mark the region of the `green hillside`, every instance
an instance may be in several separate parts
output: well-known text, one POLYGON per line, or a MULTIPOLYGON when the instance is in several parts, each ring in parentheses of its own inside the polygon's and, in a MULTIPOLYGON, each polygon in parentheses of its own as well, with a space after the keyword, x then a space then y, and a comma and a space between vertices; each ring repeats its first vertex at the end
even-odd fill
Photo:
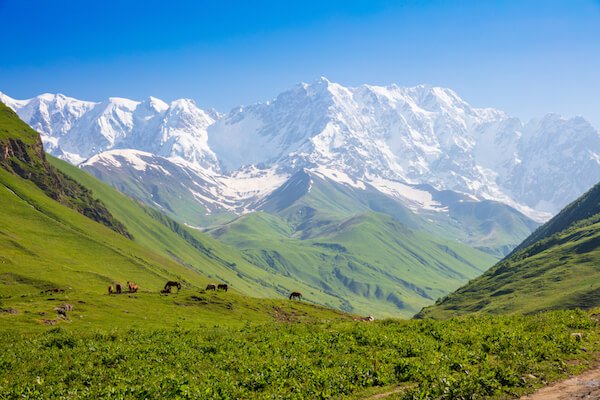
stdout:
MULTIPOLYGON (((39 151, 39 140, 30 128, 20 125, 12 112, 1 104, 2 112, 0 116, 0 152, 3 156, 0 165, 0 316, 3 326, 30 330, 56 324, 67 324, 76 329, 117 326, 168 326, 172 324, 191 326, 217 319, 224 323, 240 324, 244 320, 268 321, 287 316, 292 319, 321 318, 349 318, 337 312, 303 303, 293 304, 286 300, 262 300, 241 295, 282 297, 293 289, 308 289, 300 283, 282 277, 278 281, 260 269, 248 270, 249 265, 233 250, 220 245, 204 234, 200 237, 152 210, 146 210, 102 183, 91 191, 56 169, 52 164, 76 174, 80 172, 56 160, 49 164, 39 151), (120 283, 124 286, 127 281, 133 281, 141 287, 137 294, 108 295, 107 286, 120 283), (168 279, 183 283, 182 292, 163 297, 158 293, 168 279), (53 308, 64 303, 72 304, 78 318, 60 319, 53 308), (208 282, 229 283, 232 290, 228 292, 202 293, 208 282), (77 200, 94 211, 101 210, 106 219, 97 222, 88 217, 86 210, 76 207, 77 200), (103 189, 105 202, 93 197, 103 189), (238 268, 251 275, 253 279, 243 276, 238 268), (48 195, 53 193, 60 195, 56 201, 48 195), (14 165, 21 167, 22 174, 16 173, 14 165), (76 197, 82 193, 90 198, 76 197)), ((95 180, 82 172, 81 180, 93 184, 95 180)))
POLYGON ((319 227, 340 219, 347 218, 359 213, 372 212, 382 213, 392 217, 409 228, 442 237, 451 238, 500 258, 507 254, 536 228, 538 224, 507 205, 492 201, 474 201, 466 196, 450 191, 438 191, 424 184, 423 189, 433 193, 433 199, 446 207, 448 212, 422 211, 417 214, 399 202, 368 186, 363 189, 358 189, 331 181, 306 171, 300 171, 290 178, 288 182, 268 196, 260 207, 264 211, 281 216, 292 225, 299 236, 306 237, 319 234, 319 227))
MULTIPOLYGON (((472 277, 479 275, 487 265, 493 264, 494 259, 486 254, 451 241, 431 241, 430 235, 410 231, 394 219, 384 214, 376 214, 358 206, 359 202, 350 200, 345 211, 337 204, 333 193, 327 192, 317 198, 317 190, 302 199, 321 209, 311 217, 286 220, 276 215, 261 213, 246 215, 209 232, 218 240, 170 220, 157 211, 132 201, 86 173, 59 160, 50 157, 51 162, 63 172, 92 190, 133 234, 135 240, 169 257, 176 253, 178 262, 195 266, 210 277, 226 282, 244 294, 274 297, 286 296, 292 289, 301 291, 307 301, 355 313, 382 316, 411 316, 420 309, 472 277), (344 214, 361 210, 366 211, 351 218, 341 218, 344 214), (324 204, 313 204, 319 198, 328 198, 329 208, 324 204)), ((284 209, 282 215, 293 216, 299 209, 308 210, 306 205, 296 202, 293 207, 284 209)), ((324 190, 338 190, 331 186, 324 185, 324 190)), ((414 218, 412 213, 407 211, 406 218, 414 218)), ((343 201, 346 196, 340 196, 337 202, 343 201)))
POLYGON ((119 221, 115 220, 102 203, 93 198, 89 190, 70 179, 50 165, 47 161, 41 140, 38 134, 25 123, 8 107, 0 102, 0 163, 0 167, 34 183, 49 197, 70 208, 102 224, 127 237, 131 237, 129 233, 119 221))
POLYGON ((445 298, 437 304, 421 311, 418 316, 423 317, 443 318, 472 312, 487 313, 528 313, 552 309, 589 308, 600 305, 600 184, 598 184, 533 233, 518 249, 484 274, 445 298))
POLYGON ((216 238, 241 250, 248 261, 269 271, 297 278, 329 294, 341 297, 344 301, 341 308, 348 311, 379 316, 411 316, 423 306, 431 303, 469 279, 482 273, 486 265, 491 265, 494 259, 487 254, 456 242, 421 233, 408 228, 386 214, 367 212, 343 219, 332 220, 313 229, 302 223, 306 230, 302 232, 282 218, 266 213, 254 213, 243 216, 223 226, 209 231, 216 238), (306 231, 312 232, 310 236, 306 237, 306 231))

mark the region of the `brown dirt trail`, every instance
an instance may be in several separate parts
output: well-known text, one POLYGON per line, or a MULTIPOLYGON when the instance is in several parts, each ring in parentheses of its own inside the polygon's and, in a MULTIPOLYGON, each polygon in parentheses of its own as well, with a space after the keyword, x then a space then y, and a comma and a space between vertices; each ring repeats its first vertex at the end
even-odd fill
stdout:
POLYGON ((575 400, 580 399, 593 400, 600 400, 600 366, 596 367, 581 374, 562 381, 556 382, 550 385, 540 389, 536 392, 530 395, 522 397, 520 400, 575 400))

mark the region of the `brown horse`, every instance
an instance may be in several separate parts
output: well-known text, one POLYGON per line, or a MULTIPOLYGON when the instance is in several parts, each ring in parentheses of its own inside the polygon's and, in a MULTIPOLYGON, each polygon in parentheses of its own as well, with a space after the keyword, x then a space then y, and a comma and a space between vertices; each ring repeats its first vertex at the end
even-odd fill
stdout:
POLYGON ((302 298, 302 294, 299 292, 293 292, 289 295, 289 299, 292 300, 296 299, 297 300, 301 300, 302 298))
POLYGON ((226 293, 228 290, 228 285, 226 284, 218 284, 217 287, 218 290, 224 290, 226 293))
POLYGON ((215 284, 211 283, 209 284, 208 284, 205 290, 211 290, 215 291, 217 287, 215 284))
POLYGON ((138 291, 139 287, 137 284, 128 281, 127 283, 128 287, 130 293, 136 293, 138 291))
POLYGON ((120 284, 117 284, 115 285, 116 289, 116 294, 121 294, 122 292, 122 288, 120 284))
POLYGON ((177 287, 179 292, 180 289, 181 291, 181 286, 182 286, 180 282, 176 281, 169 281, 165 284, 164 289, 170 289, 173 287, 177 287))

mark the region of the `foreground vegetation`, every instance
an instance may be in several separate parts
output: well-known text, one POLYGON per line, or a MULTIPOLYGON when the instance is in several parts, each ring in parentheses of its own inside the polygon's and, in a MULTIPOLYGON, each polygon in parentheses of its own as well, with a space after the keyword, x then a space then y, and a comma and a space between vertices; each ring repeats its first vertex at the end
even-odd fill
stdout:
POLYGON ((443 321, 409 321, 389 320, 373 322, 253 323, 231 326, 202 325, 195 329, 119 329, 84 332, 73 330, 68 322, 39 333, 24 334, 11 330, 0 331, 0 393, 3 398, 223 398, 269 398, 308 399, 361 396, 395 391, 399 384, 404 389, 394 394, 394 398, 511 398, 566 374, 583 369, 599 348, 599 325, 590 313, 579 311, 559 311, 530 316, 466 317, 443 321))

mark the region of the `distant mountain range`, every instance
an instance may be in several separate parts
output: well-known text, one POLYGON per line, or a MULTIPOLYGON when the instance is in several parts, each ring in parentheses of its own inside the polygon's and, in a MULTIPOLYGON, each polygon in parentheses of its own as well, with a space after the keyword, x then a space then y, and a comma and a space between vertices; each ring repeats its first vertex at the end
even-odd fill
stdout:
MULTIPOLYGON (((600 133, 581 117, 566 119, 553 114, 525 123, 499 110, 472 107, 450 89, 422 85, 410 88, 369 86, 347 88, 322 78, 311 84, 300 84, 267 102, 234 109, 226 116, 213 110, 201 110, 190 100, 176 100, 169 104, 153 97, 141 102, 117 98, 98 103, 77 100, 61 95, 44 94, 29 100, 15 100, 1 93, 0 100, 16 111, 21 118, 40 133, 47 151, 74 164, 85 162, 85 167, 142 169, 137 153, 124 150, 138 150, 166 159, 184 169, 191 179, 210 183, 200 189, 188 186, 189 195, 207 212, 225 211, 241 212, 281 185, 298 170, 305 168, 335 181, 358 188, 373 187, 418 211, 422 209, 444 211, 429 191, 414 186, 426 184, 437 190, 449 190, 468 195, 474 200, 492 200, 507 204, 537 221, 544 221, 600 179, 600 133)), ((159 171, 164 161, 153 156, 148 168, 159 171)))

